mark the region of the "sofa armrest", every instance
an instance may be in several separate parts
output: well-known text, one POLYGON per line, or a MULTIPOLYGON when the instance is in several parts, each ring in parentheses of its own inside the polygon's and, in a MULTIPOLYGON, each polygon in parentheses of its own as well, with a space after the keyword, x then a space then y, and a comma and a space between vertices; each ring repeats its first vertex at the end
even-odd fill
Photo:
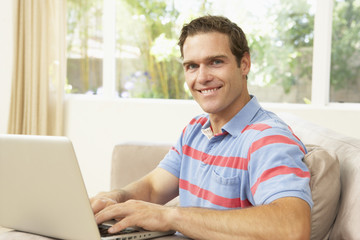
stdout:
POLYGON ((139 142, 130 142, 126 143, 122 143, 115 145, 112 156, 111 177, 111 189, 117 189, 121 188, 134 181, 142 177, 148 173, 155 168, 158 164, 164 157, 171 148, 171 144, 159 144, 139 142))

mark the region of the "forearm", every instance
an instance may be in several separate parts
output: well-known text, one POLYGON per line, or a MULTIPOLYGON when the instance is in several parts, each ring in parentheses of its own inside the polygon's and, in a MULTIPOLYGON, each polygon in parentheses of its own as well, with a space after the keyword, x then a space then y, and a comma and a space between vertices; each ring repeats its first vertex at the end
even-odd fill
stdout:
POLYGON ((299 211, 289 212, 283 206, 277 206, 276 203, 267 205, 245 209, 233 210, 217 210, 197 208, 176 208, 170 215, 172 219, 169 220, 172 224, 171 228, 176 230, 193 239, 309 239, 310 229, 310 213, 306 213, 299 211))
POLYGON ((148 202, 160 204, 164 204, 172 199, 178 195, 178 179, 174 176, 168 172, 162 169, 158 168, 142 178, 130 184, 119 190, 114 190, 119 192, 117 202, 124 202, 131 199, 140 200, 148 202))
POLYGON ((144 201, 151 202, 152 198, 151 196, 152 190, 148 183, 148 182, 143 179, 141 179, 128 185, 121 189, 117 190, 120 193, 121 197, 118 202, 124 202, 131 199, 140 200, 144 201))
POLYGON ((143 201, 156 203, 156 199, 155 199, 151 185, 145 178, 141 179, 128 185, 121 189, 114 189, 108 192, 102 192, 91 198, 90 200, 94 213, 97 213, 103 209, 114 204, 121 203, 125 202, 132 199, 137 200, 141 200, 143 201))

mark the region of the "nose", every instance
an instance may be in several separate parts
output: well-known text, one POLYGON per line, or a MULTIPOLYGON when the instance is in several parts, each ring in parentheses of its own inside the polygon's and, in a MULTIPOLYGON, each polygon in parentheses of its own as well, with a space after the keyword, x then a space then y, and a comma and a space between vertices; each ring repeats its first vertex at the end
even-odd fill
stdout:
POLYGON ((202 84, 206 84, 205 83, 212 80, 212 75, 210 69, 205 65, 200 65, 198 71, 197 79, 196 79, 198 83, 202 84))

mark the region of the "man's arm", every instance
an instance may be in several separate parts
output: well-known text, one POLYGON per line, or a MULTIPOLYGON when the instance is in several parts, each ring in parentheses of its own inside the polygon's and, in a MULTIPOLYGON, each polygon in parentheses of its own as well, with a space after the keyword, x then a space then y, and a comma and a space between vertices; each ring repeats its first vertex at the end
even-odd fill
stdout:
POLYGON ((174 224, 173 228, 194 239, 286 239, 309 239, 311 227, 310 222, 310 207, 303 199, 289 197, 277 200, 267 205, 235 210, 214 210, 195 208, 177 208, 173 216, 175 220, 170 221, 174 224))
POLYGON ((275 201, 267 205, 234 210, 219 210, 200 208, 165 207, 140 201, 128 201, 122 204, 114 205, 105 209, 97 215, 97 221, 103 221, 115 218, 120 220, 111 230, 115 232, 119 231, 129 226, 137 225, 149 230, 159 230, 163 231, 172 230, 176 230, 193 239, 299 239, 309 239, 311 226, 310 225, 310 207, 306 202, 299 198, 287 197, 275 201))

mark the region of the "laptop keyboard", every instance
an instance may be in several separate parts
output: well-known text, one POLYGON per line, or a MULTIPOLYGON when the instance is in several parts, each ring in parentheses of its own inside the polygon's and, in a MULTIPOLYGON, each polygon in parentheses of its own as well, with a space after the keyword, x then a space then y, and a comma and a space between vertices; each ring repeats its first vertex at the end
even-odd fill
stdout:
POLYGON ((137 229, 129 227, 119 232, 115 233, 112 234, 108 232, 108 230, 111 226, 101 224, 99 225, 98 226, 101 237, 107 237, 116 235, 127 234, 136 232, 140 232, 137 229))

